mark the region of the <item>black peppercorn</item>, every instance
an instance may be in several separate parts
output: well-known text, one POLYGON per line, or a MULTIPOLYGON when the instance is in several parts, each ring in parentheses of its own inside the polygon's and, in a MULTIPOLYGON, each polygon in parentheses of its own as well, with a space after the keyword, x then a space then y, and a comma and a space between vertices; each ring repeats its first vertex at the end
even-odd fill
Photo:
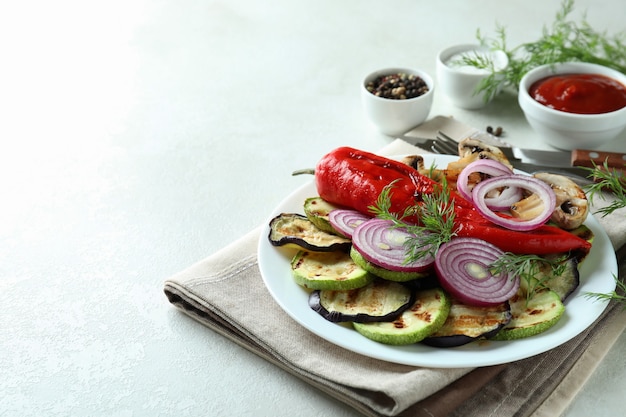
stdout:
POLYGON ((428 86, 422 78, 416 75, 403 73, 398 73, 380 76, 366 85, 367 90, 379 97, 398 100, 414 98, 422 95, 429 91, 428 86))

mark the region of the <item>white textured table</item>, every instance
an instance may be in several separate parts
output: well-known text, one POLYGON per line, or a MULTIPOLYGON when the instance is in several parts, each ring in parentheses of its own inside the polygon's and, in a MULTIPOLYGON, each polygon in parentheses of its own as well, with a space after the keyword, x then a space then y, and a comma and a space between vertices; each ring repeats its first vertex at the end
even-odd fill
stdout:
MULTIPOLYGON (((3 298, 0 313, 0 416, 101 416, 204 415, 237 416, 279 416, 353 416, 354 412, 174 310, 162 293, 163 280, 262 223, 276 204, 307 178, 289 176, 293 169, 312 166, 323 153, 342 144, 375 151, 392 141, 369 125, 361 113, 358 84, 368 71, 395 65, 421 68, 434 75, 436 52, 450 44, 472 42, 477 28, 490 35, 498 21, 508 27, 511 45, 537 38, 543 25, 552 21, 560 1, 543 2, 538 14, 536 2, 469 1, 313 1, 132 1, 90 2, 64 0, 9 2, 0 4, 0 191, 0 290, 3 298)), ((622 410, 626 339, 623 334, 571 407, 566 416, 618 415, 622 410)), ((544 147, 529 129, 513 97, 503 97, 483 111, 463 111, 452 107, 436 93, 432 115, 451 115, 475 127, 503 126, 511 143, 544 147)), ((575 17, 586 10, 589 23, 612 33, 623 30, 626 5, 621 0, 577 1, 575 17)), ((625 135, 605 149, 626 150, 625 135)))

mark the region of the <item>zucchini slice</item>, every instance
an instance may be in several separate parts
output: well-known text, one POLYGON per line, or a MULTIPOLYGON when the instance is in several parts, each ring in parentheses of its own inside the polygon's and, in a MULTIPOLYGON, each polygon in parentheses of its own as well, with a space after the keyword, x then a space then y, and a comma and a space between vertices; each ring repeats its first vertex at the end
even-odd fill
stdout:
POLYGON ((332 210, 340 208, 324 200, 320 197, 310 197, 305 200, 304 205, 304 212, 307 218, 319 229, 332 234, 338 234, 336 230, 330 224, 328 215, 332 210))
POLYGON ((424 344, 437 347, 453 347, 463 345, 479 339, 487 339, 494 336, 503 327, 511 321, 511 309, 508 301, 494 306, 482 307, 472 306, 461 303, 452 297, 449 315, 441 328, 423 340, 424 344))
POLYGON ((362 287, 373 281, 375 277, 371 274, 355 264, 351 257, 345 252, 315 252, 300 250, 293 258, 291 262, 292 273, 295 281, 300 285, 306 288, 313 289, 336 290, 348 290, 362 287))
POLYGON ((384 344, 395 345, 404 345, 413 344, 421 341, 442 327, 450 311, 450 299, 442 289, 436 288, 417 292, 414 303, 397 318, 390 322, 360 323, 353 323, 354 329, 367 338, 384 344))
POLYGON ((378 321, 390 321, 396 318, 414 302, 415 293, 401 284, 378 279, 365 286, 358 289, 343 291, 323 290, 313 291, 309 297, 309 306, 327 320, 333 322, 357 322, 362 323, 378 321))
POLYGON ((350 255, 355 263, 365 270, 377 276, 390 281, 403 282, 424 278, 430 276, 431 274, 423 272, 392 271, 378 266, 368 261, 353 247, 350 248, 350 255))
POLYGON ((520 286, 519 293, 510 300, 512 317, 510 322, 499 331, 491 340, 514 340, 529 337, 544 332, 556 324, 564 314, 565 307, 557 293, 546 288, 536 291, 528 301, 527 299, 525 286, 520 286))
POLYGON ((270 221, 269 241, 275 246, 285 246, 321 252, 340 251, 348 252, 351 246, 351 242, 349 239, 325 232, 316 227, 306 216, 295 213, 281 213, 270 221))

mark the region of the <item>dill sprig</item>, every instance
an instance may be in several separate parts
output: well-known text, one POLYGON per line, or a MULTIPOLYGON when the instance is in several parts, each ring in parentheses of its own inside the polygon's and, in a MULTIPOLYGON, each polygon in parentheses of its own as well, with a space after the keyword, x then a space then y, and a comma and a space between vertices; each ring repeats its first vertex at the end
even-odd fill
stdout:
POLYGON ((456 234, 454 222, 455 215, 453 202, 450 198, 447 183, 444 179, 441 185, 436 186, 431 194, 423 194, 421 203, 407 207, 403 213, 399 215, 390 211, 393 183, 383 188, 377 199, 375 206, 369 206, 370 210, 376 217, 392 221, 394 227, 404 229, 412 235, 404 243, 407 253, 405 263, 410 263, 426 256, 435 256, 436 252, 440 245, 448 241, 456 234), (417 216, 420 220, 420 224, 409 223, 405 219, 411 216, 417 216))
POLYGON ((509 66, 499 73, 493 64, 482 59, 478 60, 469 57, 465 64, 488 70, 490 74, 477 88, 476 93, 485 92, 486 101, 498 91, 507 86, 517 89, 524 74, 535 67, 546 64, 552 64, 573 61, 593 63, 603 65, 626 74, 626 35, 624 31, 610 37, 606 32, 599 32, 593 29, 583 15, 582 22, 576 22, 568 19, 574 8, 574 0, 563 0, 560 9, 557 13, 551 27, 544 26, 541 37, 533 42, 524 43, 512 48, 507 45, 506 27, 496 23, 495 37, 491 38, 483 36, 479 29, 475 34, 480 44, 490 49, 503 51, 509 59, 509 66))
POLYGON ((526 290, 526 303, 538 292, 547 288, 546 282, 551 278, 556 276, 560 276, 566 271, 566 255, 550 258, 532 254, 516 254, 507 252, 491 264, 490 267, 494 275, 505 274, 510 274, 514 276, 518 276, 524 281, 526 290), (545 268, 549 268, 549 273, 541 273, 545 268))
POLYGON ((593 164, 593 168, 586 168, 590 173, 589 177, 594 178, 594 182, 584 187, 589 199, 592 203, 595 197, 599 195, 601 199, 606 199, 604 192, 610 192, 614 199, 609 205, 600 208, 595 212, 600 214, 604 217, 621 208, 626 207, 626 179, 620 171, 609 167, 606 160, 602 165, 593 164))
POLYGON ((626 310, 626 284, 621 281, 614 275, 614 277, 616 284, 616 289, 609 293, 600 293, 588 292, 584 294, 586 298, 595 300, 600 301, 614 301, 625 304, 623 305, 626 310))

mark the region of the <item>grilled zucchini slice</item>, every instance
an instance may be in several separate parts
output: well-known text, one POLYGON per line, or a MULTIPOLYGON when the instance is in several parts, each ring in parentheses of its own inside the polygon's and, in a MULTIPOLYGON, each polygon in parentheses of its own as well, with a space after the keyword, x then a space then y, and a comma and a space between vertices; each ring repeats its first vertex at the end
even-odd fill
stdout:
POLYGON ((397 318, 390 322, 360 323, 353 323, 354 329, 367 338, 384 344, 395 345, 404 345, 413 344, 421 341, 441 328, 450 312, 450 297, 440 288, 418 291, 414 303, 397 318))
POLYGON ((375 277, 371 274, 355 264, 347 252, 316 252, 300 250, 293 258, 291 262, 292 275, 297 283, 306 288, 313 289, 336 290, 348 290, 362 287, 373 281, 375 277))
POLYGON ((336 230, 332 226, 329 221, 329 212, 340 207, 338 207, 324 200, 320 197, 310 197, 305 200, 304 205, 304 212, 308 219, 319 229, 332 234, 338 234, 336 230))
POLYGON ((510 300, 512 316, 510 322, 499 331, 491 340, 514 340, 533 336, 546 331, 557 323, 564 314, 565 307, 557 293, 547 288, 543 288, 534 292, 531 298, 527 299, 526 290, 525 285, 521 285, 517 295, 510 300))

